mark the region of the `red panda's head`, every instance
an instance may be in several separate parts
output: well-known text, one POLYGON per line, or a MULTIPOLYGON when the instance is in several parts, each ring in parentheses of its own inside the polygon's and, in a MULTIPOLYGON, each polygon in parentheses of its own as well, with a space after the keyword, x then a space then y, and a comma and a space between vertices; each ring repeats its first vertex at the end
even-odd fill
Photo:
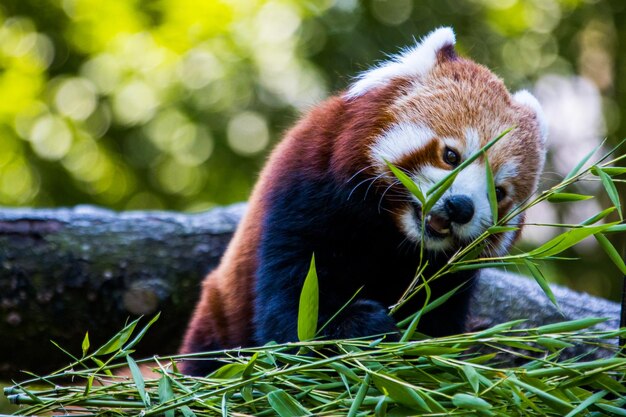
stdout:
MULTIPOLYGON (((399 185, 386 164, 390 162, 408 174, 425 191, 462 162, 508 128, 514 128, 487 152, 497 191, 499 217, 524 201, 535 191, 545 158, 546 128, 540 105, 527 90, 510 94, 500 79, 483 66, 457 56, 454 49, 455 37, 451 28, 442 28, 432 32, 413 48, 362 75, 343 96, 350 106, 367 108, 366 103, 385 97, 376 126, 366 135, 367 165, 371 176, 377 176, 387 192, 385 198, 391 201, 392 214, 400 230, 412 241, 418 242, 423 232, 426 249, 436 251, 453 250, 477 237, 493 224, 487 191, 485 159, 480 157, 461 172, 452 185, 438 201, 425 220, 426 230, 421 230, 420 207, 418 201, 399 185)), ((519 232, 508 232, 494 236, 489 246, 492 253, 501 254, 507 251, 519 232)), ((523 223, 521 215, 508 224, 523 223)))

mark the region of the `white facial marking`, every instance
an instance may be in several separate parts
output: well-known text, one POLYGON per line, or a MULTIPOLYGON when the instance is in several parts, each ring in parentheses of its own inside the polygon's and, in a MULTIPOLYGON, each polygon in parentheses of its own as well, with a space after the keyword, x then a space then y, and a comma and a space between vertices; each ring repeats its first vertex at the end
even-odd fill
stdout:
POLYGON ((423 75, 429 72, 434 66, 437 60, 437 52, 446 46, 455 44, 455 36, 453 30, 448 27, 443 27, 433 31, 429 34, 417 45, 392 58, 392 59, 360 75, 357 80, 349 89, 345 96, 350 99, 358 97, 377 87, 385 85, 391 80, 398 77, 407 77, 423 75))
POLYGON ((480 137, 477 130, 473 128, 466 128, 465 132, 465 136, 464 140, 452 137, 445 137, 442 139, 447 146, 454 149, 459 151, 463 159, 464 160, 468 158, 480 150, 481 147, 480 142, 480 137))
POLYGON ((495 178, 494 179, 497 186, 500 183, 504 182, 517 176, 519 172, 519 163, 515 160, 509 160, 500 166, 498 170, 495 174, 495 178))
POLYGON ((412 208, 407 207, 400 216, 400 220, 401 228, 404 233, 411 241, 418 242, 420 241, 421 229, 421 225, 417 220, 414 212, 412 208))
POLYGON ((463 158, 466 159, 473 155, 481 149, 480 137, 478 131, 474 128, 465 128, 465 149, 463 153, 463 158))
POLYGON ((457 139, 458 138, 448 137, 443 137, 442 140, 444 142, 445 146, 456 150, 462 150, 464 146, 463 142, 457 139))
MULTIPOLYGON (((492 224, 491 212, 487 195, 486 172, 484 164, 475 162, 459 173, 452 186, 448 189, 431 210, 433 212, 445 212, 444 206, 446 199, 454 195, 463 195, 468 197, 472 200, 474 207, 474 214, 471 220, 465 224, 452 223, 451 227, 453 235, 462 240, 469 241, 477 237, 492 224)), ((421 187, 424 192, 451 172, 447 170, 429 166, 422 169, 412 177, 421 187)), ((410 212, 413 211, 408 208, 406 213, 401 218, 402 228, 409 239, 419 242, 421 231, 421 226, 410 212)), ((439 238, 432 238, 425 234, 424 243, 428 250, 441 250, 452 249, 454 242, 453 237, 439 238)))
POLYGON ((492 224, 491 211, 487 195, 486 172, 484 164, 478 162, 474 162, 458 174, 454 182, 435 206, 435 208, 443 205, 446 198, 455 195, 464 195, 470 198, 474 205, 474 214, 471 220, 465 224, 453 224, 453 229, 455 234, 462 239, 470 240, 480 235, 488 226, 492 224))
POLYGON ((527 90, 521 90, 512 95, 513 101, 521 105, 528 107, 533 110, 536 115, 539 125, 540 129, 541 139, 544 144, 547 140, 548 130, 548 126, 541 106, 537 99, 527 90))
MULTIPOLYGON (((452 222, 450 226, 450 235, 443 237, 434 237, 422 232, 421 224, 412 207, 408 206, 400 214, 400 227, 409 240, 418 242, 422 239, 426 249, 433 251, 453 250, 458 241, 468 242, 476 238, 493 224, 487 189, 486 169, 483 161, 476 160, 459 173, 452 185, 443 195, 431 210, 431 213, 445 213, 444 201, 453 196, 465 196, 472 200, 474 211, 472 218, 465 224, 452 222)), ((426 126, 403 122, 395 125, 376 140, 371 149, 372 157, 377 163, 386 160, 392 162, 397 161, 418 151, 435 138, 434 132, 426 126)), ((449 137, 441 138, 447 146, 459 150, 465 160, 480 150, 481 144, 479 133, 475 128, 467 128, 463 139, 449 137)), ((422 166, 418 172, 413 173, 412 178, 420 187, 425 192, 436 183, 449 174, 450 170, 429 166, 422 166)), ((494 174, 495 184, 501 186, 506 183, 507 193, 512 193, 511 186, 507 181, 519 174, 519 160, 511 159, 502 164, 494 174)), ((488 254, 505 255, 515 238, 516 232, 505 232, 488 249, 488 254)), ((514 217, 509 224, 514 225, 519 224, 519 219, 514 217)))
POLYGON ((397 162, 408 156, 412 155, 421 149, 434 138, 434 132, 426 126, 406 122, 402 122, 394 125, 380 136, 373 144, 370 149, 371 156, 374 161, 385 166, 385 160, 392 163, 397 162))

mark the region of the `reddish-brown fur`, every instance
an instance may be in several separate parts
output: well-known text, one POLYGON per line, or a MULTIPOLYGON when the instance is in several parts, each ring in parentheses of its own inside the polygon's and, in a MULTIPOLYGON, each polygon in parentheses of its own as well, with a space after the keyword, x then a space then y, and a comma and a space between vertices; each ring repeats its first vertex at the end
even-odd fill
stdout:
POLYGON ((247 212, 244 216, 218 267, 205 278, 202 285, 202 293, 181 347, 181 353, 190 353, 198 351, 198 340, 207 348, 226 348, 247 345, 251 342, 256 260, 262 219, 265 212, 264 197, 271 189, 280 185, 280 173, 293 165, 308 165, 307 172, 312 177, 330 170, 347 181, 355 167, 369 163, 361 145, 354 147, 354 137, 367 138, 371 141, 383 129, 394 120, 391 113, 380 112, 381 106, 389 105, 394 99, 397 86, 394 84, 365 99, 360 99, 348 107, 342 97, 332 97, 310 112, 308 116, 292 129, 272 153, 250 197, 247 212), (329 148, 328 143, 334 143, 334 148, 329 148), (335 129, 340 126, 344 128, 339 132, 335 129), (344 124, 344 119, 351 121, 344 124))

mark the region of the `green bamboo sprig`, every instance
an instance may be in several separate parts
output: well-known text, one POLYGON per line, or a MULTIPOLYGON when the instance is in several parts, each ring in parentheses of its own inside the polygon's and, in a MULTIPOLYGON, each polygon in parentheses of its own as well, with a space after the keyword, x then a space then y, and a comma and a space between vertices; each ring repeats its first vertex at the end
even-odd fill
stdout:
MULTIPOLYGON (((115 410, 119 413, 154 415, 175 410, 201 415, 232 409, 249 414, 255 409, 254 415, 274 415, 281 409, 280 400, 297 404, 305 411, 317 415, 348 414, 357 415, 378 405, 396 407, 400 404, 429 408, 436 415, 443 413, 455 415, 454 408, 467 399, 469 405, 475 396, 506 411, 511 410, 509 402, 515 390, 506 382, 512 378, 528 385, 516 391, 532 398, 538 410, 549 408, 532 393, 541 387, 547 386, 556 393, 563 382, 599 379, 616 393, 620 390, 619 379, 612 385, 604 375, 622 375, 626 369, 626 358, 602 359, 584 362, 567 360, 558 364, 558 351, 543 358, 532 358, 525 353, 512 350, 511 346, 533 348, 543 337, 566 343, 593 343, 615 335, 615 331, 600 331, 578 332, 599 321, 579 321, 530 329, 517 329, 514 322, 497 330, 408 343, 380 343, 373 347, 371 341, 305 342, 262 348, 228 351, 233 363, 245 365, 256 353, 273 352, 280 366, 275 368, 262 361, 254 366, 254 371, 243 379, 240 373, 226 378, 217 378, 220 370, 205 378, 193 378, 167 373, 172 380, 172 399, 147 407, 128 382, 115 382, 86 394, 80 388, 69 395, 67 390, 59 390, 57 396, 50 390, 30 391, 30 395, 20 392, 24 387, 12 390, 23 403, 38 403, 22 411, 26 414, 37 409, 41 413, 60 407, 78 406, 93 410, 115 410), (503 369, 484 362, 480 355, 467 353, 467 348, 477 345, 492 346, 499 352, 508 352, 531 361, 527 367, 503 369), (294 346, 324 349, 334 345, 343 353, 329 358, 305 356, 294 353, 294 346), (272 397, 275 402, 268 406, 268 394, 279 392, 272 397), (240 391, 246 386, 254 387, 247 395, 240 391), (541 379, 543 385, 537 385, 527 377, 541 379), (337 374, 345 376, 345 383, 337 380, 337 374), (508 374, 505 380, 497 376, 508 374)), ((155 399, 158 381, 146 380, 146 390, 155 399)), ((620 403, 604 401, 605 407, 616 407, 620 403)), ((588 397, 567 407, 573 409, 588 397)))
MULTIPOLYGON (((514 255, 487 257, 477 257, 465 259, 470 254, 475 251, 494 233, 494 229, 505 227, 518 227, 509 224, 514 218, 532 207, 557 195, 562 195, 563 190, 593 174, 597 175, 606 171, 605 175, 620 175, 626 172, 626 168, 611 166, 624 160, 624 155, 605 161, 625 142, 623 141, 601 157, 596 163, 582 169, 604 142, 586 155, 581 162, 571 170, 561 182, 542 192, 534 198, 529 198, 496 221, 492 227, 488 229, 466 246, 452 255, 447 264, 428 278, 423 276, 425 270, 421 262, 415 277, 410 286, 391 309, 390 314, 394 313, 418 293, 424 290, 429 283, 455 270, 472 268, 514 266, 525 266, 529 268, 548 296, 556 306, 556 301, 549 288, 528 262, 538 259, 544 260, 552 257, 542 257, 540 253, 532 251, 514 255)), ((562 225, 572 229, 586 227, 601 220, 613 211, 617 210, 621 214, 621 207, 612 207, 577 225, 562 225)), ((594 234, 598 235, 603 232, 611 232, 611 226, 619 227, 619 222, 599 226, 594 234)), ((605 178, 604 183, 614 204, 620 200, 610 190, 610 181, 605 178)), ((473 161, 486 151, 482 149, 467 160, 473 161)), ((626 268, 621 261, 612 255, 611 259, 621 268, 626 268)), ((603 239, 606 252, 611 253, 613 247, 603 239)), ((422 229, 421 247, 423 247, 424 231, 424 223, 422 229)), ((508 132, 504 132, 492 141, 502 138, 508 132)), ((447 176, 453 179, 460 171, 454 170, 454 176, 447 176)), ((586 195, 582 198, 575 197, 574 200, 585 199, 586 195)), ((458 168, 463 168, 469 164, 462 165, 458 168)), ((489 178, 489 168, 486 174, 489 178)), ((572 198, 573 194, 568 197, 572 198)))

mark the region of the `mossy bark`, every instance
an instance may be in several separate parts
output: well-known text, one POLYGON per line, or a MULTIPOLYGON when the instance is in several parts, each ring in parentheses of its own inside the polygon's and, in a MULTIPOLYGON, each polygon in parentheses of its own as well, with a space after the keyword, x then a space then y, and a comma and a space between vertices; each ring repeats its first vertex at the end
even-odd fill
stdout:
MULTIPOLYGON (((161 318, 138 346, 137 357, 175 352, 192 309, 199 294, 200 281, 218 262, 245 208, 243 203, 198 214, 184 214, 164 212, 133 212, 119 213, 92 207, 47 210, 23 209, 0 209, 0 378, 19 378, 17 371, 23 369, 41 373, 55 369, 69 362, 69 358, 50 343, 51 339, 72 353, 80 353, 83 336, 88 330, 92 346, 98 346, 120 330, 126 321, 140 315, 151 316, 160 311, 161 318)), ((479 328, 518 318, 529 318, 532 325, 590 316, 611 317, 605 327, 617 328, 619 304, 556 287, 555 293, 563 309, 564 317, 553 307, 534 282, 509 273, 488 271, 481 277, 471 311, 470 326, 479 328)))
POLYGON ((187 320, 199 294, 199 284, 203 276, 216 265, 244 209, 245 205, 236 205, 200 214, 183 214, 163 212, 136 212, 118 213, 94 207, 49 210, 11 209, 0 210, 0 377, 16 377, 16 370, 25 369, 37 372, 52 370, 68 362, 69 358, 51 344, 50 339, 71 352, 80 352, 80 344, 87 330, 93 346, 97 346, 122 328, 127 319, 142 315, 151 316, 160 311, 161 317, 153 331, 149 332, 139 347, 138 355, 159 353, 175 353, 187 320))

